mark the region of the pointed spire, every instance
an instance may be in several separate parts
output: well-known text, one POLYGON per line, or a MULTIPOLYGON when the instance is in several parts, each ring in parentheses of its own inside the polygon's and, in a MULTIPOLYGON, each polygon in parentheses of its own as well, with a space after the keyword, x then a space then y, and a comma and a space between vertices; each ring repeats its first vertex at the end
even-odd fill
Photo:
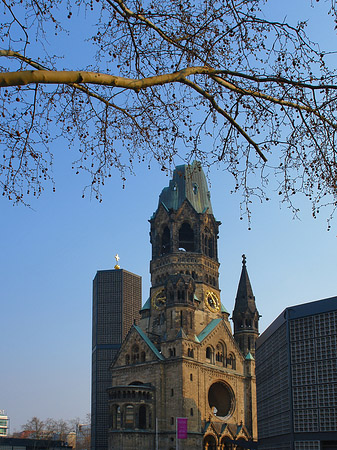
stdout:
POLYGON ((253 293, 246 266, 246 256, 242 254, 242 269, 235 302, 235 306, 233 311, 232 318, 234 325, 234 338, 238 343, 243 355, 247 355, 248 351, 254 358, 255 352, 255 343, 258 336, 258 328, 259 314, 257 310, 253 293))
POLYGON ((234 311, 244 313, 248 310, 253 314, 256 310, 255 297, 254 297, 246 266, 246 257, 244 253, 242 256, 242 269, 239 283, 236 297, 234 311))

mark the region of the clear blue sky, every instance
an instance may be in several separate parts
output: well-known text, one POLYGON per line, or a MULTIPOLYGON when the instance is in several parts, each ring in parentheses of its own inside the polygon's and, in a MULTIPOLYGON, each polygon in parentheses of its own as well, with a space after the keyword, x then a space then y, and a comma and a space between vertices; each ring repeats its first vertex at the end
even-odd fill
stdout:
MULTIPOLYGON (((114 268, 114 254, 119 253, 121 267, 143 276, 143 302, 147 299, 149 291, 149 264, 151 255, 148 220, 157 207, 159 193, 170 179, 155 166, 149 171, 143 166, 139 166, 136 177, 129 178, 123 191, 118 176, 105 185, 103 204, 81 198, 82 188, 86 181, 84 176, 77 178, 71 170, 69 162, 75 157, 75 151, 68 151, 61 140, 55 147, 57 155, 54 171, 57 185, 56 194, 47 190, 31 209, 21 206, 14 207, 1 197, 0 204, 1 229, 0 244, 1 310, 0 320, 2 348, 1 371, 0 409, 5 409, 11 420, 11 432, 18 428, 33 416, 71 419, 77 417, 84 419, 90 408, 92 280, 97 270, 114 268)), ((210 174, 212 206, 216 218, 221 221, 219 247, 222 301, 228 310, 232 311, 241 269, 241 254, 246 253, 248 271, 261 317, 260 326, 261 332, 287 306, 337 295, 336 279, 337 229, 335 219, 331 232, 326 232, 325 216, 313 221, 309 203, 298 198, 298 204, 301 208, 300 220, 293 220, 291 212, 284 205, 280 206, 276 195, 268 204, 254 203, 253 208, 252 231, 248 230, 247 221, 240 221, 239 197, 228 194, 232 187, 230 178, 222 172, 214 170, 210 174)), ((289 7, 289 21, 313 16, 311 29, 314 39, 323 41, 322 47, 331 44, 331 35, 326 34, 328 19, 317 8, 312 15, 308 0, 282 1, 282 11, 273 11, 281 16, 289 7)))

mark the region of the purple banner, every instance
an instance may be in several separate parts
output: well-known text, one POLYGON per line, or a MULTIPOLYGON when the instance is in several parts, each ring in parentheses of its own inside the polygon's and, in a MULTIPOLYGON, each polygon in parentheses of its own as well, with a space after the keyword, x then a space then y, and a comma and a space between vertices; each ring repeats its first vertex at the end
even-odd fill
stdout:
POLYGON ((176 423, 177 429, 177 438, 180 439, 187 439, 187 418, 177 418, 177 425, 176 423))

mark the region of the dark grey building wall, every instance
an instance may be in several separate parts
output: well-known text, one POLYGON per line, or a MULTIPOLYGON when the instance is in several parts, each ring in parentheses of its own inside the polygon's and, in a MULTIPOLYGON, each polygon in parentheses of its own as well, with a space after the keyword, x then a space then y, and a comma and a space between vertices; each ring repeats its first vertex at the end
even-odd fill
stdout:
POLYGON ((322 450, 330 448, 337 448, 337 297, 327 299, 287 308, 268 328, 257 341, 256 358, 257 402, 259 441, 259 450, 322 450))
POLYGON ((118 351, 122 342, 134 321, 138 322, 141 305, 141 277, 122 269, 98 271, 93 282, 93 311, 92 334, 92 393, 91 416, 91 450, 108 450, 107 434, 110 422, 107 391, 111 384, 111 377, 109 369, 111 363, 118 351))

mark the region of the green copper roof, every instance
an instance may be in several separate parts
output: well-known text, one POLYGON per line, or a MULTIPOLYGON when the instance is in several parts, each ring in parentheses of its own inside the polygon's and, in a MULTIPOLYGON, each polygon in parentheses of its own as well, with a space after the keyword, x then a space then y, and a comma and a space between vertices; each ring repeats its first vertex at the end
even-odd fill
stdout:
POLYGON ((209 213, 213 215, 210 197, 210 193, 208 189, 206 178, 199 162, 194 161, 191 165, 181 165, 176 167, 173 173, 173 177, 169 183, 169 187, 164 188, 161 193, 159 199, 159 205, 162 204, 167 209, 178 210, 186 198, 190 202, 193 208, 199 213, 204 213, 208 209, 209 213))
POLYGON ((250 352, 248 352, 245 358, 247 360, 254 360, 254 358, 250 352))
POLYGON ((142 311, 149 310, 151 306, 151 301, 150 296, 147 301, 144 304, 141 309, 142 311))
POLYGON ((186 334, 182 328, 181 327, 177 334, 175 339, 179 339, 182 338, 187 339, 187 335, 186 334))
POLYGON ((158 350, 141 328, 136 325, 133 325, 133 326, 137 331, 142 338, 147 344, 153 352, 160 360, 164 360, 165 359, 164 357, 158 350))
POLYGON ((221 312, 228 313, 229 314, 227 310, 223 304, 221 302, 221 312))
POLYGON ((214 328, 220 323, 222 319, 220 318, 216 319, 213 319, 204 329, 197 337, 198 341, 201 342, 205 339, 214 328))

